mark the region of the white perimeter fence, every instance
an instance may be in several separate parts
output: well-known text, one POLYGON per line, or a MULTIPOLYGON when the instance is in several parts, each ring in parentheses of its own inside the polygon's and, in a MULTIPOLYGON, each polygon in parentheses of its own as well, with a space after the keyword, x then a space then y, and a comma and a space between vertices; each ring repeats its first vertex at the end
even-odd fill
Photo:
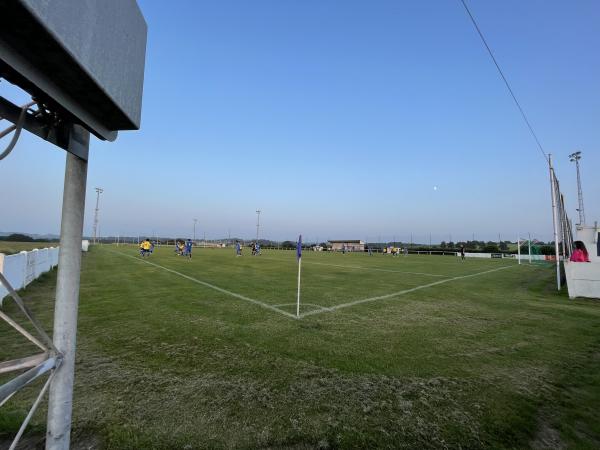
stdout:
MULTIPOLYGON (((51 248, 36 249, 29 251, 23 251, 17 254, 7 255, 0 253, 0 271, 15 290, 23 289, 33 281, 43 274, 51 270, 58 265, 59 251, 59 247, 49 247, 51 248)), ((0 306, 1 308, 3 298, 8 294, 8 290, 0 283, 0 306)), ((82 251, 88 251, 89 241, 82 241, 82 251)))
MULTIPOLYGON (((52 248, 36 249, 29 251, 23 251, 17 254, 9 255, 0 254, 0 272, 6 277, 8 281, 15 290, 24 288, 41 275, 49 271, 58 265, 59 247, 50 247, 52 248)), ((2 299, 8 294, 8 290, 0 283, 0 307, 2 304, 2 299)))
MULTIPOLYGON (((517 254, 488 253, 472 253, 466 252, 464 257, 475 258, 492 258, 507 259, 505 258, 514 259, 519 259, 519 255, 517 254)), ((521 261, 527 261, 530 259, 533 261, 554 261, 554 255, 529 255, 525 253, 521 253, 520 258, 521 261)), ((458 251, 455 256, 460 257, 460 253, 458 251)))

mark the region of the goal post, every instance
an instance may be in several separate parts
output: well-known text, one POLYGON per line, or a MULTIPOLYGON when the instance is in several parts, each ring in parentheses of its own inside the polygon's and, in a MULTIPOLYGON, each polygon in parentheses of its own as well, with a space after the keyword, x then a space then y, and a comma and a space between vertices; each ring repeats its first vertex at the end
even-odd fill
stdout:
POLYGON ((528 250, 527 257, 528 263, 531 264, 532 262, 532 258, 531 237, 529 232, 528 234, 528 238, 521 238, 519 234, 517 241, 517 257, 518 263, 520 266, 522 257, 521 249, 522 243, 523 243, 527 242, 527 246, 528 250))

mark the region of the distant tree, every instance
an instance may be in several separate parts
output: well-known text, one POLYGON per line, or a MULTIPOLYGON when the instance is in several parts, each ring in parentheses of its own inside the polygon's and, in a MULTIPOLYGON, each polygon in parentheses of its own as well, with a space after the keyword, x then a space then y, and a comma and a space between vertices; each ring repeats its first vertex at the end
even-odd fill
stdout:
POLYGON ((452 249, 455 248, 455 246, 454 242, 450 241, 447 245, 447 249, 448 248, 452 249))
POLYGON ((445 241, 442 241, 440 244, 440 248, 444 249, 447 248, 447 245, 445 241))
POLYGON ((6 236, 3 240, 7 241, 16 242, 34 242, 34 239, 30 236, 22 234, 16 233, 6 236))
POLYGON ((499 249, 502 250, 507 250, 509 249, 508 242, 506 241, 501 241, 499 245, 499 249))
POLYGON ((553 255, 555 254, 555 250, 554 245, 544 245, 540 246, 540 253, 543 255, 553 255))
POLYGON ((495 253, 499 252, 499 248, 497 243, 495 242, 490 241, 483 247, 483 251, 487 253, 495 253))
POLYGON ((297 242, 288 241, 284 241, 281 245, 282 248, 286 248, 287 249, 291 248, 295 248, 297 244, 295 243, 297 242))

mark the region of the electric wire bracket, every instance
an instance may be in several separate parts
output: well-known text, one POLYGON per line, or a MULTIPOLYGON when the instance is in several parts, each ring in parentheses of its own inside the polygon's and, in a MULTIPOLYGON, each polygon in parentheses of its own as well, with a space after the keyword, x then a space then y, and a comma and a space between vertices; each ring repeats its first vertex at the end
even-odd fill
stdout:
POLYGON ((6 137, 13 133, 12 137, 5 148, 0 147, 0 160, 4 159, 12 152, 20 137, 22 130, 26 130, 35 135, 57 146, 74 154, 83 160, 87 160, 88 155, 87 150, 80 146, 69 146, 70 136, 70 126, 71 122, 52 109, 46 104, 35 98, 19 107, 0 95, 0 122, 5 120, 11 123, 8 127, 0 130, 0 142, 6 137))

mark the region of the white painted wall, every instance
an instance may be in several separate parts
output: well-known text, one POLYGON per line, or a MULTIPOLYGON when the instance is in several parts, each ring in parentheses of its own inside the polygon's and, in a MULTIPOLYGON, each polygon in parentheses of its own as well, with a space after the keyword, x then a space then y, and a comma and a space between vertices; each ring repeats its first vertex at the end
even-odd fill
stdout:
POLYGON ((582 297, 593 298, 600 298, 600 263, 596 262, 586 263, 566 261, 564 264, 567 281, 568 293, 570 298, 582 297))
POLYGON ((575 240, 580 240, 585 244, 591 263, 585 263, 565 262, 565 272, 567 280, 568 293, 570 298, 580 297, 595 298, 600 298, 600 252, 598 246, 600 228, 588 226, 577 227, 575 240))

